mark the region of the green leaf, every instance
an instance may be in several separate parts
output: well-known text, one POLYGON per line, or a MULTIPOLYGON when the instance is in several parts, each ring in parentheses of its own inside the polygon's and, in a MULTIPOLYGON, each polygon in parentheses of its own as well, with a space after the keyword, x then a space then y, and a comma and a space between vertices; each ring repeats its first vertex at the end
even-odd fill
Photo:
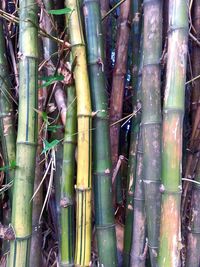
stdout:
POLYGON ((41 114, 43 121, 48 125, 49 125, 47 113, 43 111, 42 110, 41 114))
POLYGON ((12 160, 10 164, 10 169, 15 169, 16 167, 16 161, 14 160, 12 160))
POLYGON ((64 126, 58 125, 51 125, 49 126, 48 126, 47 130, 54 133, 58 131, 57 130, 62 128, 64 126))
POLYGON ((49 76, 41 77, 40 80, 47 81, 41 85, 39 85, 39 88, 46 87, 47 87, 52 84, 58 81, 62 81, 64 80, 64 76, 62 75, 52 75, 54 76, 49 76))
POLYGON ((0 171, 6 172, 7 171, 15 168, 16 167, 16 163, 13 159, 13 161, 11 161, 10 165, 6 165, 6 166, 0 168, 0 171))
POLYGON ((68 14, 72 12, 72 9, 71 9, 67 7, 66 8, 54 10, 49 10, 48 13, 54 15, 63 15, 68 14))
POLYGON ((45 146, 42 152, 42 154, 48 151, 56 146, 56 145, 61 141, 56 139, 51 142, 50 143, 46 140, 44 140, 44 144, 45 146))

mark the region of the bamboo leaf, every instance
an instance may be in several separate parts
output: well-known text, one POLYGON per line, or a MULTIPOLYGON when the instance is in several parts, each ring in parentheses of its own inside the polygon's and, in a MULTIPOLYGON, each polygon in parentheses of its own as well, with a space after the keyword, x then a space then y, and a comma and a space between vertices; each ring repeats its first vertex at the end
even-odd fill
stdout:
POLYGON ((6 172, 8 170, 14 169, 16 166, 16 162, 15 161, 11 161, 10 165, 6 165, 0 168, 0 171, 6 172))
POLYGON ((49 126, 48 126, 47 130, 54 133, 58 131, 57 130, 61 129, 63 127, 60 125, 51 125, 49 126))
POLYGON ((61 141, 56 139, 51 142, 50 143, 46 140, 44 140, 44 146, 45 146, 42 152, 42 154, 48 151, 56 146, 56 145, 61 141))
POLYGON ((67 7, 66 8, 54 10, 52 10, 46 11, 50 14, 55 15, 61 15, 70 14, 72 11, 73 10, 67 7))
POLYGON ((47 113, 43 111, 42 110, 41 114, 43 121, 48 125, 49 124, 48 119, 47 113))
POLYGON ((58 81, 62 81, 64 80, 64 76, 62 75, 51 75, 53 76, 48 76, 40 77, 40 81, 41 80, 45 81, 45 83, 39 85, 39 88, 46 87, 47 87, 52 84, 58 81))

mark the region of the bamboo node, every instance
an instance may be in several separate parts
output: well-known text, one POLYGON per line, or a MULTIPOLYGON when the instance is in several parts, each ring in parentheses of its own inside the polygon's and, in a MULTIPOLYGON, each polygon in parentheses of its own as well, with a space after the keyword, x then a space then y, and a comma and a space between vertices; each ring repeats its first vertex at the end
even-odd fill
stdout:
POLYGON ((73 199, 69 197, 63 197, 62 199, 61 197, 60 203, 60 207, 65 208, 70 207, 68 206, 73 206, 73 199))
POLYGON ((81 187, 77 187, 77 185, 75 185, 75 190, 78 191, 83 192, 90 191, 93 189, 90 187, 85 188, 81 187))
POLYGON ((165 190, 165 188, 163 184, 161 184, 160 187, 160 191, 162 194, 165 190))

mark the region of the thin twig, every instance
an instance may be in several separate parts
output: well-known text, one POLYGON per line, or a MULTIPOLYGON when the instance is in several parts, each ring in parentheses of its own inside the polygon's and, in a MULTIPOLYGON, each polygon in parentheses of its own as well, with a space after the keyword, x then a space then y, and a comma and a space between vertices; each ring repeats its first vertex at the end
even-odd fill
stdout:
POLYGON ((122 0, 119 2, 112 8, 102 17, 102 21, 113 12, 116 8, 122 4, 125 0, 122 0))

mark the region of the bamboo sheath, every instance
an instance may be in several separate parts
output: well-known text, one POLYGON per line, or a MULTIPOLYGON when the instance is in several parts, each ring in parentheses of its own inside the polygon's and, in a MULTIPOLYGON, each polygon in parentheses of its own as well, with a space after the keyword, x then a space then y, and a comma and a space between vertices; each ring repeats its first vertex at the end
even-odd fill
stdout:
POLYGON ((180 246, 180 212, 181 190, 182 136, 184 106, 185 84, 186 74, 187 52, 188 47, 187 43, 188 39, 188 4, 186 0, 169 0, 169 18, 168 41, 167 79, 166 82, 164 105, 162 153, 162 184, 161 188, 163 192, 162 196, 161 215, 160 244, 159 250, 158 267, 175 267, 179 266, 180 246), (173 218, 173 222, 172 224, 171 218, 173 218))
POLYGON ((76 235, 75 258, 75 265, 80 266, 89 266, 91 254, 91 182, 91 108, 90 91, 87 67, 85 45, 81 22, 79 2, 76 0, 66 0, 66 6, 72 10, 71 14, 69 16, 69 24, 70 40, 72 47, 72 55, 75 62, 74 75, 77 99, 78 134, 77 172, 76 197, 76 235))
POLYGON ((12 208, 12 224, 16 235, 15 240, 11 241, 11 246, 8 267, 28 267, 30 240, 32 232, 32 225, 31 221, 32 217, 32 202, 30 201, 33 194, 34 173, 35 167, 35 159, 37 139, 37 116, 34 109, 37 109, 37 97, 38 81, 37 77, 38 65, 38 39, 37 28, 33 25, 37 25, 37 8, 36 1, 30 0, 24 1, 19 1, 20 18, 19 47, 19 108, 18 131, 17 140, 16 167, 14 184, 12 208))
POLYGON ((92 108, 94 113, 93 122, 93 178, 94 190, 95 212, 95 222, 97 238, 98 256, 99 264, 105 266, 117 266, 116 239, 114 216, 114 213, 112 205, 112 194, 111 171, 111 157, 110 150, 109 131, 108 112, 105 81, 104 58, 103 40, 101 22, 100 9, 98 1, 94 0, 84 0, 83 5, 83 12, 84 16, 87 46, 87 52, 89 75, 91 88, 92 108))

